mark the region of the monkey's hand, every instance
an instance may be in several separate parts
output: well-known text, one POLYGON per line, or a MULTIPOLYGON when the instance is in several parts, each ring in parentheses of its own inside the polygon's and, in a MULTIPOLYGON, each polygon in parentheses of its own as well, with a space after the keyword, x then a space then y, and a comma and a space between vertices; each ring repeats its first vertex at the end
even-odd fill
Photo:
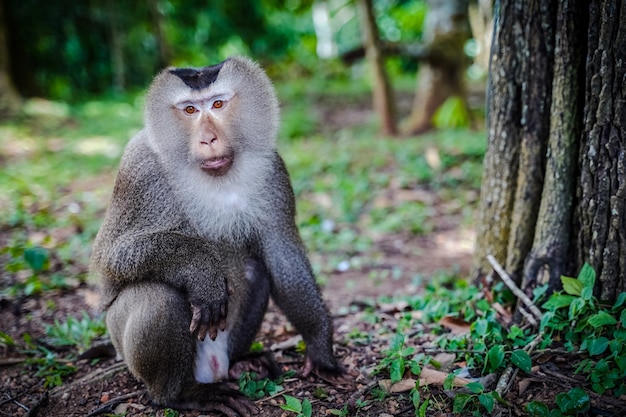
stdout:
POLYGON ((191 300, 192 316, 190 326, 190 332, 196 335, 197 339, 202 341, 206 338, 207 334, 211 340, 215 340, 219 331, 225 331, 227 324, 228 301, 227 294, 223 294, 225 295, 222 299, 206 302, 191 300))

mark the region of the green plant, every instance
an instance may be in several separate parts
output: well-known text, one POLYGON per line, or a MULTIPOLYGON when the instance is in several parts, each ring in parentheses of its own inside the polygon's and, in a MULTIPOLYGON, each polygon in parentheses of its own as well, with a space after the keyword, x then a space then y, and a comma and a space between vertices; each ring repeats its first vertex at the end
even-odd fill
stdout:
POLYGON ((623 307, 626 302, 626 293, 619 294, 614 304, 609 306, 603 304, 593 296, 596 274, 591 265, 585 264, 576 278, 562 276, 563 291, 554 293, 543 305, 544 309, 548 310, 544 315, 541 325, 545 335, 543 345, 548 346, 554 339, 563 339, 565 348, 571 352, 582 352, 588 354, 578 365, 576 372, 586 375, 594 391, 602 394, 611 389, 616 397, 626 393, 626 311, 623 307))
POLYGON ((415 351, 415 347, 405 347, 405 336, 397 332, 392 338, 389 348, 383 352, 384 356, 380 361, 376 368, 376 372, 380 372, 384 370, 388 372, 392 383, 396 383, 403 379, 406 370, 410 370, 413 375, 418 376, 421 374, 422 366, 428 364, 431 358, 422 354, 414 355, 415 351))
POLYGON ((490 414, 493 412, 496 401, 502 401, 502 400, 496 391, 486 392, 484 387, 481 383, 475 382, 471 382, 463 387, 470 392, 469 393, 463 392, 456 393, 453 405, 453 412, 456 413, 470 412, 473 416, 483 416, 485 411, 490 414))
POLYGON ((166 417, 177 417, 181 414, 177 411, 169 408, 165 408, 163 411, 163 416, 166 417))
POLYGON ((312 407, 310 401, 307 399, 302 400, 302 401, 297 398, 287 395, 283 395, 285 400, 285 404, 281 404, 280 407, 283 410, 295 413, 297 417, 311 417, 312 413, 312 407))
POLYGON ((72 363, 72 362, 66 359, 59 359, 56 354, 52 352, 48 349, 42 346, 38 346, 34 349, 26 352, 32 355, 37 355, 25 361, 27 366, 31 366, 36 368, 35 376, 40 377, 44 379, 44 385, 47 389, 61 385, 64 377, 74 373, 78 370, 72 363))
POLYGON ((416 387, 412 388, 409 394, 413 405, 415 410, 415 417, 425 417, 429 406, 429 399, 425 398, 422 402, 421 395, 419 390, 418 383, 416 383, 416 387))
POLYGON ((532 401, 527 404, 526 409, 531 417, 551 417, 574 416, 586 413, 590 407, 590 397, 581 387, 574 387, 566 393, 559 393, 555 398, 555 402, 559 409, 550 409, 545 403, 538 401, 532 401))
POLYGON ((46 334, 50 342, 54 346, 75 346, 80 353, 89 348, 93 340, 105 334, 106 329, 104 317, 92 318, 84 311, 80 320, 72 316, 68 317, 66 322, 62 323, 55 319, 54 325, 44 324, 46 334))
POLYGON ((282 377, 275 381, 268 378, 257 380, 257 374, 253 372, 245 372, 240 375, 238 382, 240 391, 249 398, 256 400, 266 396, 272 396, 283 390, 283 388, 281 384, 283 379, 282 377))

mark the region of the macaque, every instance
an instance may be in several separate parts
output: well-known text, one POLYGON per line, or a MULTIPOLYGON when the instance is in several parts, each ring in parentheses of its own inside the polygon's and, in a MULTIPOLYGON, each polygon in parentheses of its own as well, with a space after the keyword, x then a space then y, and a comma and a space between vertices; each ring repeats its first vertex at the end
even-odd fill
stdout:
MULTIPOLYGON (((108 212, 94 244, 90 268, 97 276, 106 312, 106 321, 113 344, 134 375, 144 382, 156 403, 174 408, 218 411, 230 416, 256 414, 256 407, 222 382, 229 377, 229 368, 247 353, 262 321, 270 296, 302 335, 307 347, 303 375, 315 372, 337 375, 343 372, 332 352, 332 320, 322 299, 295 222, 295 200, 287 170, 275 147, 279 121, 279 106, 271 81, 256 63, 237 56, 216 65, 202 68, 168 68, 157 75, 146 95, 145 127, 128 144, 121 162, 108 212)), ((272 365, 262 360, 256 365, 271 370, 272 365)))

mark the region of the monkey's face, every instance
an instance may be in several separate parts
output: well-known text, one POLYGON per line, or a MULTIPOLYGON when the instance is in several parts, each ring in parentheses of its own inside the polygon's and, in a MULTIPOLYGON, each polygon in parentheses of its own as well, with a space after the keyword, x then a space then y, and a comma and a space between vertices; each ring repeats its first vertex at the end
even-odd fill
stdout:
POLYGON ((274 151, 276 134, 278 126, 278 105, 271 83, 263 71, 253 62, 243 58, 230 58, 219 65, 200 68, 167 69, 157 76, 150 89, 146 103, 146 122, 152 143, 159 149, 159 153, 180 163, 190 164, 195 168, 213 177, 225 176, 244 154, 266 154, 274 151))
POLYGON ((196 164, 202 170, 212 176, 221 176, 227 173, 234 161, 236 145, 230 127, 232 123, 232 116, 237 113, 237 97, 231 89, 207 89, 175 103, 173 109, 189 137, 189 151, 191 162, 196 164))

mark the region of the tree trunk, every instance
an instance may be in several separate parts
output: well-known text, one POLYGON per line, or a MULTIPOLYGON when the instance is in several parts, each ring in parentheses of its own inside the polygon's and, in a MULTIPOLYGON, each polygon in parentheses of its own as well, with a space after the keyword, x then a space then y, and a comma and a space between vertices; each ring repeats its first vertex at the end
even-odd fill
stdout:
POLYGON ((476 277, 484 276, 490 269, 485 256, 491 254, 500 261, 519 284, 525 259, 532 246, 534 235, 534 228, 540 203, 544 173, 545 154, 550 123, 549 110, 550 106, 554 41, 552 20, 556 11, 556 2, 503 0, 496 4, 494 33, 488 91, 488 148, 485 158, 477 232, 477 247, 474 264, 476 277))
POLYGON ((385 68, 384 57, 380 43, 378 31, 373 10, 372 0, 358 0, 364 35, 364 42, 366 50, 366 57, 373 72, 373 104, 375 112, 379 115, 381 126, 381 132, 385 135, 394 136, 397 132, 395 116, 395 104, 393 96, 393 92, 385 68))
POLYGON ((159 68, 164 68, 171 64, 172 54, 171 49, 164 33, 163 24, 163 15, 158 7, 158 0, 149 0, 149 6, 159 52, 159 59, 158 64, 159 68))
POLYGON ((10 66, 7 33, 7 27, 5 17, 4 4, 0 0, 0 118, 5 118, 9 117, 18 111, 21 105, 21 99, 12 81, 10 66))
POLYGON ((589 262, 598 273, 597 294, 609 300, 625 289, 626 279, 626 91, 626 6, 618 0, 592 0, 590 4, 581 0, 553 0, 546 2, 535 0, 501 0, 496 2, 494 35, 491 56, 488 104, 488 146, 481 192, 473 277, 479 281, 491 271, 484 257, 490 253, 503 264, 525 291, 529 292, 538 284, 548 283, 553 290, 559 286, 561 275, 575 276, 584 262, 589 262))
POLYGON ((598 277, 597 284, 598 295, 603 299, 612 300, 618 294, 626 290, 626 99, 626 2, 619 0, 595 0, 589 6, 588 53, 586 63, 586 71, 584 121, 579 162, 582 170, 580 174, 579 193, 580 202, 577 212, 579 219, 580 231, 577 242, 577 253, 579 262, 586 260, 595 268, 598 277))
POLYGON ((107 1, 107 13, 109 17, 108 25, 110 41, 111 66, 113 75, 112 83, 113 91, 117 93, 121 93, 125 91, 126 83, 126 67, 124 57, 124 52, 123 48, 124 44, 124 34, 120 27, 120 18, 117 5, 111 0, 107 1))
POLYGON ((467 104, 465 82, 465 72, 470 62, 464 52, 465 43, 471 38, 471 31, 469 21, 467 0, 429 0, 430 8, 426 17, 423 30, 424 35, 421 53, 428 59, 423 60, 420 68, 414 102, 411 113, 404 125, 402 131, 403 135, 418 135, 433 128, 433 118, 436 112, 450 96, 458 96, 465 105, 465 109, 468 115, 469 111, 467 104))

